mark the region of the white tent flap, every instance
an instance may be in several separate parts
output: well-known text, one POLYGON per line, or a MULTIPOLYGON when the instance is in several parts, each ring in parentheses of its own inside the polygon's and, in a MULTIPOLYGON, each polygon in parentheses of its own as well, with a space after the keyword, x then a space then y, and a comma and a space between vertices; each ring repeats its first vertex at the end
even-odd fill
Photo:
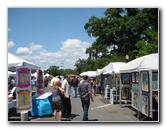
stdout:
POLYGON ((32 69, 39 69, 39 66, 36 65, 30 62, 25 60, 10 53, 8 53, 8 69, 16 68, 18 66, 27 66, 31 68, 32 69))
POLYGON ((158 70, 159 61, 158 58, 158 53, 153 53, 155 54, 151 54, 137 58, 129 62, 120 68, 120 72, 122 73, 125 72, 129 72, 143 70, 147 70, 151 69, 154 70, 158 70))
POLYGON ((104 74, 112 74, 112 72, 117 73, 121 72, 119 71, 120 67, 125 65, 127 63, 123 62, 112 62, 110 63, 106 66, 103 68, 102 67, 101 73, 104 74))
POLYGON ((89 77, 96 77, 97 73, 97 71, 87 71, 82 73, 81 72, 80 76, 86 76, 87 75, 89 77))

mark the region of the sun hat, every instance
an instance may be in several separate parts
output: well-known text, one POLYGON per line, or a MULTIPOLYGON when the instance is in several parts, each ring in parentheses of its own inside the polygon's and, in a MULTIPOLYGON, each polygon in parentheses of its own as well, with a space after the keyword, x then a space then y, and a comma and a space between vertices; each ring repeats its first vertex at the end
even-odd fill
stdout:
POLYGON ((60 82, 59 78, 55 77, 51 79, 51 81, 50 86, 54 86, 57 82, 60 82))

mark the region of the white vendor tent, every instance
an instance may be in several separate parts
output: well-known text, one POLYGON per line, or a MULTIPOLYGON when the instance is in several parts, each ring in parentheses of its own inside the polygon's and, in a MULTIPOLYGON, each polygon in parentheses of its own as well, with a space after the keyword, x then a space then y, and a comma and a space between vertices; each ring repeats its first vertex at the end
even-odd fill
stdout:
POLYGON ((51 75, 47 73, 47 74, 44 75, 45 78, 45 76, 49 77, 51 75))
POLYGON ((37 72, 34 73, 30 75, 33 76, 36 78, 37 78, 37 72))
POLYGON ((8 71, 8 77, 15 77, 16 76, 16 72, 14 72, 8 71))
POLYGON ((154 100, 153 102, 153 95, 157 95, 157 97, 159 93, 158 86, 158 77, 159 61, 159 57, 158 53, 152 53, 154 54, 149 54, 135 59, 129 62, 120 68, 120 71, 122 79, 120 86, 120 101, 131 101, 131 106, 137 110, 137 117, 140 118, 140 113, 144 114, 144 118, 149 117, 153 118, 154 110, 158 109, 158 101, 156 105, 154 100), (125 79, 128 75, 128 83, 123 82, 123 78, 125 79), (130 96, 130 98, 128 97, 127 99, 123 98, 123 96, 130 96), (131 76, 131 80, 130 78, 131 76))
POLYGON ((98 76, 99 76, 102 70, 103 69, 97 69, 96 74, 98 76))
POLYGON ((158 70, 159 60, 158 53, 153 53, 155 54, 151 54, 137 58, 129 62, 120 68, 120 72, 122 73, 126 72, 130 72, 144 70, 158 70))
POLYGON ((87 75, 89 77, 96 77, 96 73, 98 72, 95 71, 88 71, 81 73, 80 76, 86 76, 87 75))
POLYGON ((10 70, 11 69, 15 69, 17 65, 18 66, 27 66, 31 68, 32 69, 39 69, 40 67, 30 62, 25 60, 10 53, 8 53, 8 69, 10 70))
POLYGON ((127 63, 123 62, 112 62, 108 64, 108 65, 101 69, 103 70, 100 71, 100 75, 101 73, 104 74, 109 74, 116 73, 120 73, 119 69, 121 69, 119 68, 123 66, 127 63))

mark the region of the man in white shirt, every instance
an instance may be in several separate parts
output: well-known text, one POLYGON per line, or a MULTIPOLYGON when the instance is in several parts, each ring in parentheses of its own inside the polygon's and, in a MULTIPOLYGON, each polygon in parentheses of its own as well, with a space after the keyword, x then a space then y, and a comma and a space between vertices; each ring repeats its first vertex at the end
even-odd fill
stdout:
POLYGON ((63 102, 64 107, 62 112, 62 116, 64 117, 71 118, 71 106, 70 95, 71 93, 70 92, 71 88, 69 84, 70 78, 67 76, 66 76, 62 83, 62 88, 63 88, 65 92, 65 96, 63 102))

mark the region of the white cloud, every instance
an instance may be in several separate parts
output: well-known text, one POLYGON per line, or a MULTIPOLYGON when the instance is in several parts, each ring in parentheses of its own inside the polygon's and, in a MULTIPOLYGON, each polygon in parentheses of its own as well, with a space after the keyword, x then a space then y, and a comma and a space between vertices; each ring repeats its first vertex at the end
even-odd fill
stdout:
POLYGON ((32 52, 29 48, 25 47, 19 47, 16 52, 16 53, 21 54, 32 54, 32 52))
POLYGON ((22 54, 24 55, 20 57, 22 57, 23 58, 38 65, 39 66, 43 69, 45 69, 49 68, 49 66, 55 65, 61 67, 63 61, 64 68, 69 68, 73 69, 76 62, 79 58, 84 59, 88 57, 85 53, 86 48, 90 47, 91 45, 91 44, 87 42, 83 42, 78 39, 68 39, 63 42, 62 41, 62 45, 60 49, 61 50, 59 50, 55 52, 50 52, 44 49, 42 45, 38 44, 37 44, 33 42, 29 44, 29 48, 25 47, 21 47, 17 49, 17 53, 22 54))
POLYGON ((32 50, 36 50, 36 51, 44 49, 43 48, 41 45, 37 44, 36 44, 33 42, 29 44, 30 46, 31 51, 32 50))
POLYGON ((81 40, 77 39, 68 39, 63 42, 62 43, 62 47, 60 49, 63 54, 64 62, 64 67, 67 68, 74 68, 74 65, 79 58, 84 59, 85 59, 89 56, 85 54, 86 47, 87 48, 91 46, 91 44, 87 42, 82 42, 81 40))
POLYGON ((8 48, 14 47, 15 43, 13 41, 9 41, 8 44, 8 48))
POLYGON ((85 53, 86 48, 90 47, 91 45, 90 43, 86 42, 81 42, 80 40, 76 39, 69 39, 65 40, 62 44, 63 46, 59 49, 62 51, 66 54, 66 57, 70 56, 71 57, 76 57, 74 56, 79 57, 85 58, 87 57, 85 53))

